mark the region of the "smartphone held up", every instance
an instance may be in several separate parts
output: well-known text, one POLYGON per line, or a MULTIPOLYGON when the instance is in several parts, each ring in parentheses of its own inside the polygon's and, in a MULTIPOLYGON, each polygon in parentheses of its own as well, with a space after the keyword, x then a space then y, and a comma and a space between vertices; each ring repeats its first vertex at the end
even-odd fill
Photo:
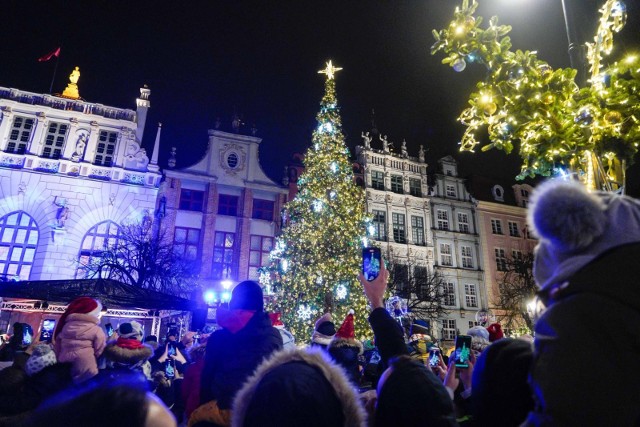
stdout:
POLYGON ((455 364, 456 368, 460 368, 465 369, 469 367, 469 362, 471 351, 471 344, 472 340, 471 336, 465 335, 458 335, 456 338, 456 345, 454 355, 455 364))
POLYGON ((367 281, 371 281, 377 278, 380 273, 382 259, 381 254, 380 248, 372 247, 368 247, 362 249, 362 271, 363 275, 367 281))

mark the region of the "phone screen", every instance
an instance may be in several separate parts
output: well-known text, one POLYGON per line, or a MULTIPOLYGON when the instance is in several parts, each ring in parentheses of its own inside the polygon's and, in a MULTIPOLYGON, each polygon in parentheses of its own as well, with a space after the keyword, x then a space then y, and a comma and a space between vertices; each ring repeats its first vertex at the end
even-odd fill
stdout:
POLYGON ((105 329, 107 333, 107 336, 110 337, 113 335, 114 331, 114 329, 111 323, 107 323, 105 326, 105 329))
POLYGON ((170 379, 175 377, 175 369, 171 361, 167 361, 165 365, 165 376, 170 379))
POLYGON ((24 346, 28 346, 32 343, 33 335, 33 331, 30 325, 26 324, 23 324, 23 338, 22 343, 24 346))
POLYGON ((431 367, 435 367, 439 365, 439 360, 440 351, 436 349, 431 349, 430 352, 429 360, 429 364, 431 367))
POLYGON ((168 346, 167 353, 170 356, 176 356, 176 347, 175 343, 171 342, 170 342, 166 345, 168 346))
POLYGON ((381 252, 380 248, 372 247, 363 248, 362 253, 362 271, 364 276, 367 281, 371 281, 378 277, 381 267, 381 252))
POLYGON ((455 366, 458 368, 469 368, 468 362, 470 357, 471 349, 471 336, 464 335, 460 335, 456 337, 455 360, 455 366))
POLYGON ((44 319, 40 335, 40 341, 45 342, 49 342, 52 340, 53 332, 55 328, 55 326, 56 320, 52 319, 44 319))

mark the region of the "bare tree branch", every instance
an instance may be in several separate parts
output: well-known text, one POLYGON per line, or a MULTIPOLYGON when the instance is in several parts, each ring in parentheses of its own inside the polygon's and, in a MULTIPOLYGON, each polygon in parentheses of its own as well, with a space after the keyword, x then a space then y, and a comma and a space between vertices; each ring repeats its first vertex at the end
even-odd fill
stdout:
POLYGON ((498 310, 497 314, 501 322, 505 327, 513 329, 525 326, 531 331, 533 330, 533 320, 527 309, 527 303, 533 299, 538 289, 533 276, 533 265, 534 257, 533 253, 529 252, 515 257, 507 258, 502 265, 503 269, 502 276, 498 283, 499 291, 499 295, 494 302, 495 306, 498 310))

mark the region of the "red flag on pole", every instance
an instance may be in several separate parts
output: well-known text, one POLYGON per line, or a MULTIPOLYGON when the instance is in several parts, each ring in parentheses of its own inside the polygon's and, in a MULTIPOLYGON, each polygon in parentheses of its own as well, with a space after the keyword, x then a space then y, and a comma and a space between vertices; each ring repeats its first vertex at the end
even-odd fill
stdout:
POLYGON ((55 56, 55 57, 59 57, 61 48, 59 46, 58 48, 51 52, 43 56, 38 59, 38 62, 44 62, 49 60, 55 56))

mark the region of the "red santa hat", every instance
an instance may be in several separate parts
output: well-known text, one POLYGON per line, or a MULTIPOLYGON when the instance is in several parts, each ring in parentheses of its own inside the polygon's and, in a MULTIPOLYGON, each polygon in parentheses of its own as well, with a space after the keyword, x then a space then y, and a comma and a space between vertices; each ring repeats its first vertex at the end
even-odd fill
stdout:
POLYGON ((79 297, 72 301, 68 306, 66 310, 60 318, 54 332, 54 338, 63 330, 67 317, 71 314, 87 314, 98 318, 102 308, 102 304, 97 300, 90 297, 79 297))
POLYGON ((355 338, 354 315, 354 310, 350 309, 342 324, 331 341, 328 347, 346 347, 344 346, 358 347, 361 354, 363 350, 363 346, 361 342, 355 338))
POLYGON ((504 336, 501 326, 499 323, 494 323, 487 327, 487 329, 489 333, 489 341, 492 342, 496 341, 503 338, 504 336))
POLYGON ((281 320, 281 315, 280 311, 275 313, 269 313, 269 317, 272 323, 272 326, 278 328, 278 329, 283 328, 284 328, 284 324, 281 320))

